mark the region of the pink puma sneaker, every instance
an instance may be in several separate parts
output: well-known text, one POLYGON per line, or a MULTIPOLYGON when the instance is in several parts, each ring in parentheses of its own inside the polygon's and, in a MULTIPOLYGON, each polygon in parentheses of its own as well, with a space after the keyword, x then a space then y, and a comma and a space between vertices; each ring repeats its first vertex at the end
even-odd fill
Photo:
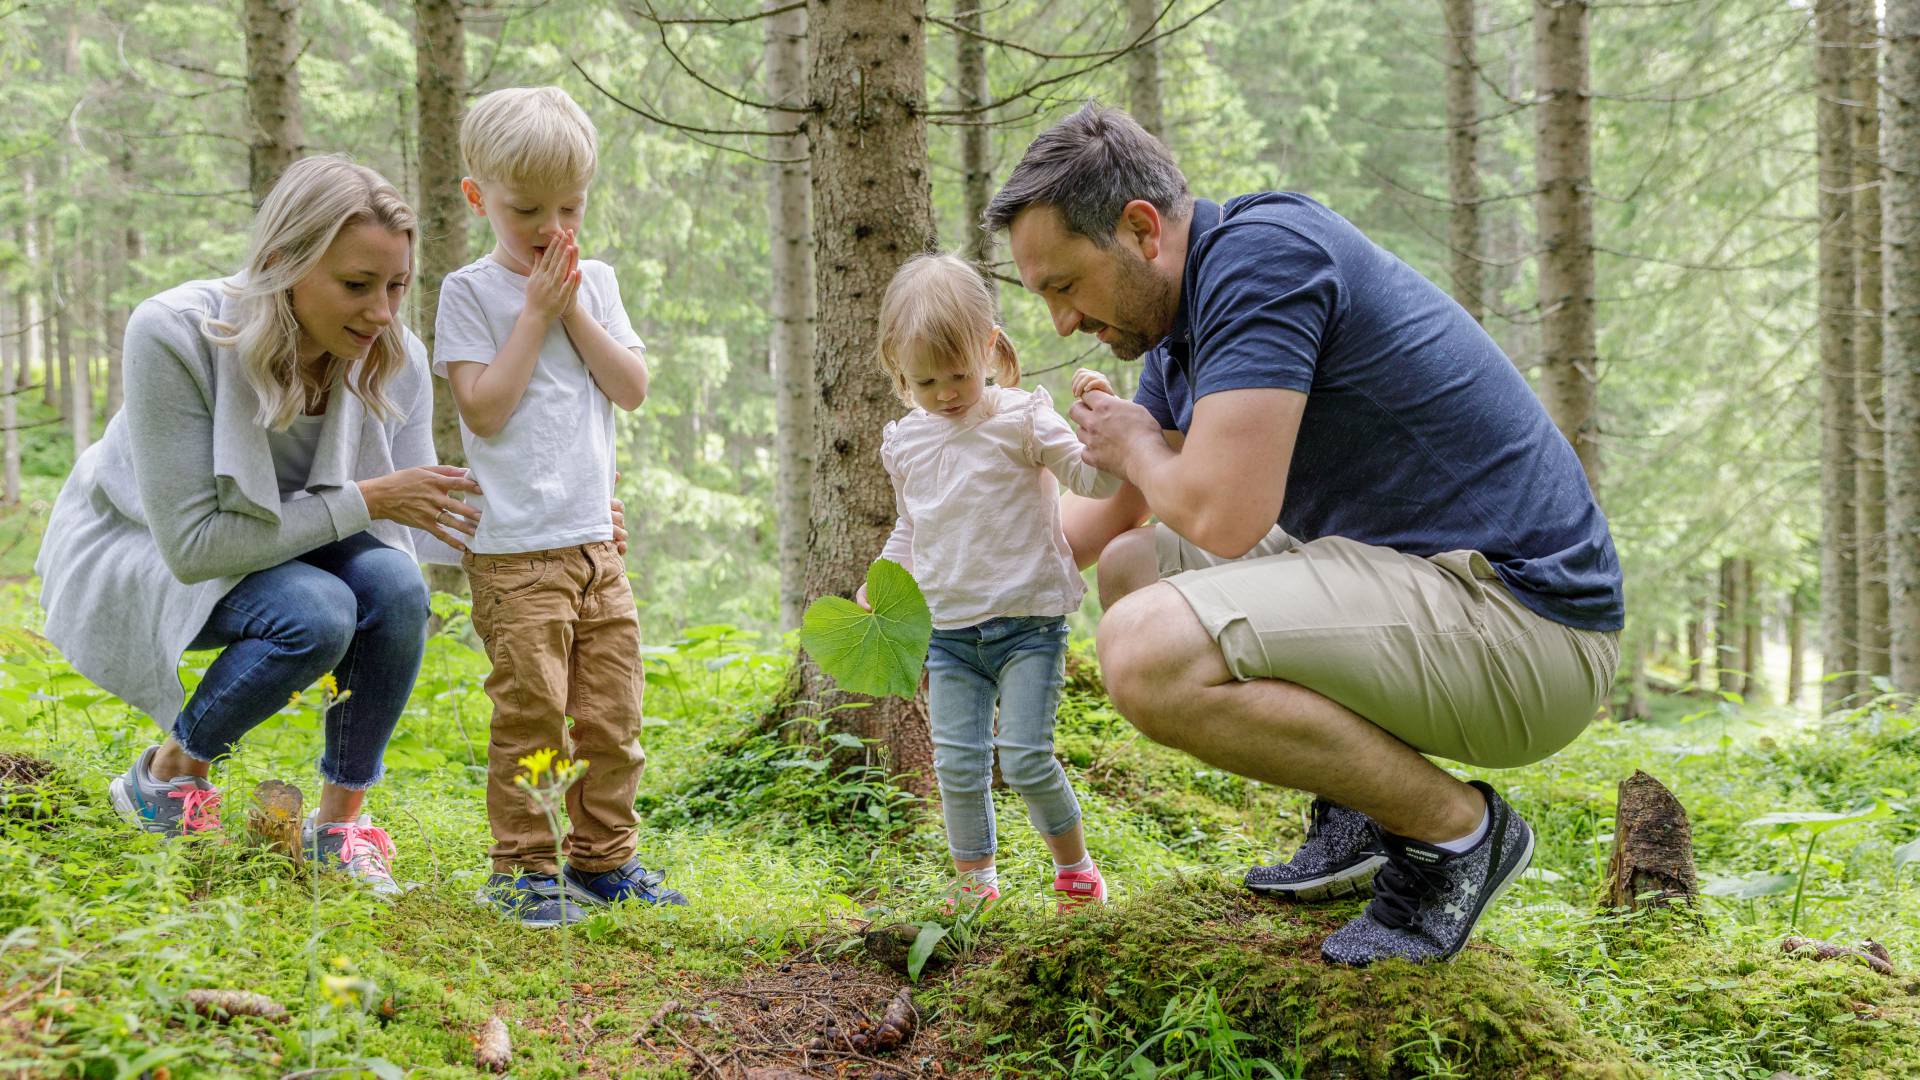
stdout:
POLYGON ((1105 884, 1097 866, 1085 871, 1063 871, 1057 874, 1053 887, 1058 896, 1057 911, 1062 913, 1077 910, 1086 906, 1106 903, 1107 895, 1105 884))

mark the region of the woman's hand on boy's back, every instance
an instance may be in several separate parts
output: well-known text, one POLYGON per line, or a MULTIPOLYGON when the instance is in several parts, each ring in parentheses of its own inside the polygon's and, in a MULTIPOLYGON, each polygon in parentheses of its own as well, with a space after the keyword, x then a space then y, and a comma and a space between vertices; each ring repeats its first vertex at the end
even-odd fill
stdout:
POLYGON ((579 266, 579 249, 571 232, 558 235, 544 251, 529 277, 526 292, 527 306, 549 321, 559 320, 571 312, 575 304, 581 277, 579 266))

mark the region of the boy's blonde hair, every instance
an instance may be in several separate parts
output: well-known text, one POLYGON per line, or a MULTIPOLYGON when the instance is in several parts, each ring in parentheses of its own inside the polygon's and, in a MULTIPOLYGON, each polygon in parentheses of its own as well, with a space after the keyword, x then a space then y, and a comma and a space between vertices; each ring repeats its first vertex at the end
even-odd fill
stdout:
POLYGON ((345 362, 345 385, 374 415, 386 420, 399 412, 386 389, 407 364, 406 331, 397 317, 379 332, 365 359, 353 364, 334 359, 326 371, 302 370, 298 360, 299 327, 292 310, 291 289, 312 272, 341 231, 368 222, 408 237, 410 247, 417 234, 415 215, 397 190, 377 172, 334 154, 297 160, 280 176, 256 214, 244 269, 224 287, 231 299, 224 319, 204 319, 201 331, 214 343, 236 349, 244 376, 260 401, 256 421, 272 430, 284 429, 312 396, 329 386, 345 362))
POLYGON ((474 181, 556 188, 591 183, 597 168, 597 134, 589 117, 563 89, 550 86, 502 89, 486 94, 469 110, 461 125, 460 144, 466 171, 474 181))
POLYGON ((986 282, 972 264, 950 253, 927 253, 908 258, 892 279, 881 301, 876 357, 880 367, 890 377, 897 395, 911 408, 914 404, 904 368, 910 356, 928 357, 943 370, 972 370, 993 378, 999 386, 1016 387, 1021 376, 1017 353, 1009 337, 998 324, 995 299, 986 282))

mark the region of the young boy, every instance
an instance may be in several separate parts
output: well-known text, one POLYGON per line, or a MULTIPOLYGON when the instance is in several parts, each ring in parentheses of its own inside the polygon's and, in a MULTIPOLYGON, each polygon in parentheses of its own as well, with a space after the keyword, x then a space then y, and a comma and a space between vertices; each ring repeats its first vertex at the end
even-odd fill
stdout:
POLYGON ((473 212, 487 218, 497 242, 490 254, 443 279, 436 322, 434 371, 450 380, 469 465, 484 494, 484 513, 463 561, 472 587, 473 620, 493 667, 485 686, 494 706, 490 737, 487 806, 493 838, 487 902, 531 928, 580 920, 581 907, 630 899, 651 903, 686 903, 634 857, 638 833, 634 800, 644 758, 640 740, 643 679, 635 606, 611 519, 615 406, 633 411, 646 397, 649 372, 608 264, 581 260, 575 240, 596 166, 597 138, 590 120, 565 92, 550 87, 499 90, 480 98, 462 124, 463 191, 473 212), (549 746, 590 765, 568 794, 567 879, 560 882, 548 824, 513 781, 521 758, 549 746))

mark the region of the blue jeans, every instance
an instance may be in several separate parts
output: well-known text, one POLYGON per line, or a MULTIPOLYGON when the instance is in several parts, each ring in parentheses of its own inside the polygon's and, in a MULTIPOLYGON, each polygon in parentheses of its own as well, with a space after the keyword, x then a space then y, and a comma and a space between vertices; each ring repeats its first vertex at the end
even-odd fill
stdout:
POLYGON ((207 762, 228 753, 245 734, 288 705, 290 697, 330 670, 349 697, 327 713, 320 771, 326 782, 356 790, 372 786, 383 775, 383 753, 412 689, 424 650, 429 600, 420 570, 409 556, 362 532, 247 576, 218 603, 189 649, 223 648, 176 720, 172 734, 190 757, 207 762))
POLYGON ((1080 807, 1053 749, 1053 733, 1063 680, 1068 630, 1063 616, 999 617, 966 628, 933 631, 928 655, 930 728, 949 846, 955 860, 985 859, 996 852, 994 807, 991 797, 992 755, 997 749, 1003 779, 1026 800, 1031 823, 1046 837, 1061 835, 1080 821, 1080 807), (994 724, 996 698, 1000 707, 997 731, 994 724))

